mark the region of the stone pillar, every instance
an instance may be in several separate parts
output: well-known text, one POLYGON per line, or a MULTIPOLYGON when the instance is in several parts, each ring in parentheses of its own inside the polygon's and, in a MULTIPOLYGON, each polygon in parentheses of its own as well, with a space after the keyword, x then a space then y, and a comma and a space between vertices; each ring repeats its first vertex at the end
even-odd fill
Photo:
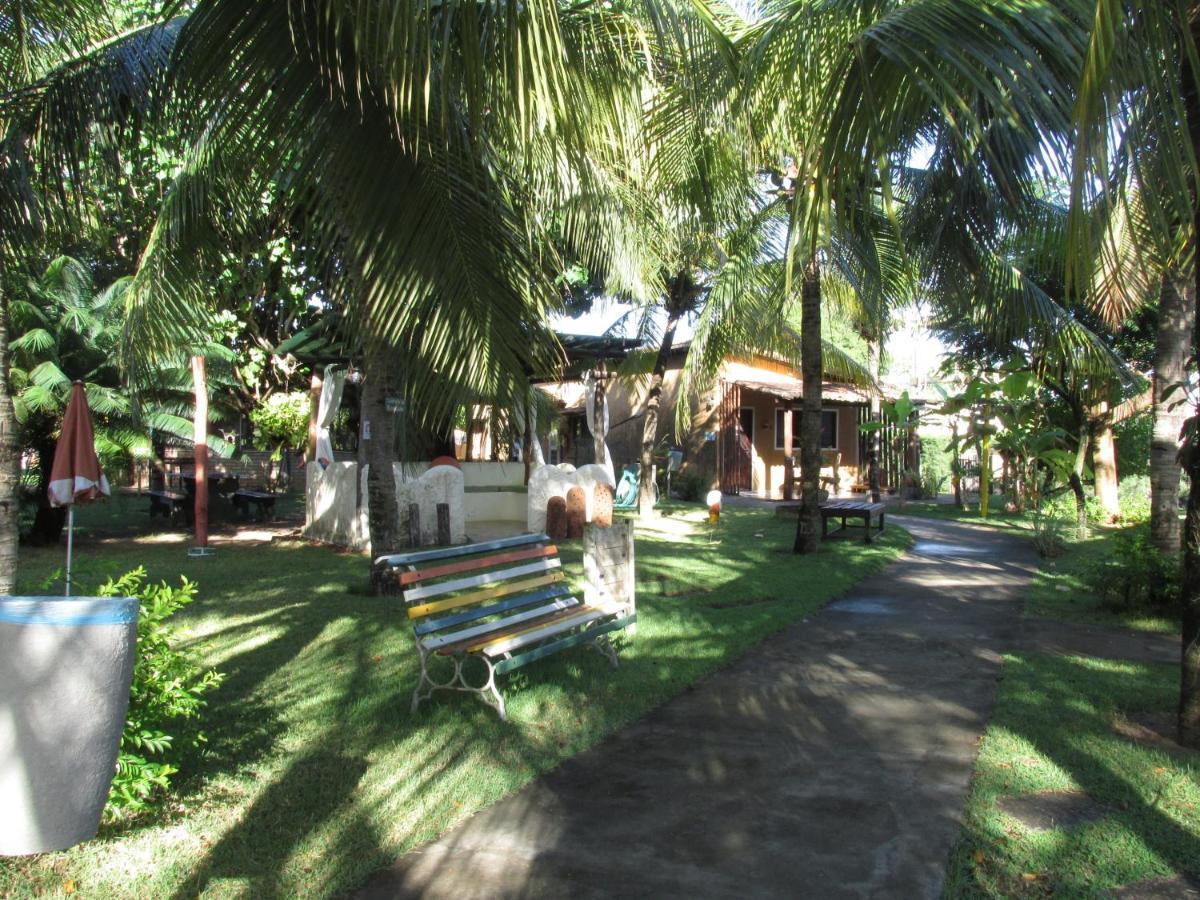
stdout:
MULTIPOLYGON (((629 615, 636 611, 635 580, 634 522, 628 519, 616 521, 610 528, 599 528, 589 523, 583 530, 583 556, 585 583, 584 596, 587 603, 596 605, 615 604, 625 607, 629 615)), ((635 633, 635 627, 630 627, 630 633, 635 633)))

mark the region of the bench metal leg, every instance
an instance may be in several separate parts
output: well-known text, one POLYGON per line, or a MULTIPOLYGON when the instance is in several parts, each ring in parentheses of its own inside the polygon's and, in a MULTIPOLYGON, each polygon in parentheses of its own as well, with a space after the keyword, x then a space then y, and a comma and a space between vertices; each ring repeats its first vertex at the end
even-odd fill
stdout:
POLYGON ((496 685, 494 664, 484 656, 478 656, 487 668, 487 680, 482 686, 476 687, 468 684, 463 675, 463 666, 468 656, 453 656, 454 671, 450 679, 443 683, 436 682, 430 675, 427 664, 432 652, 424 650, 418 645, 421 669, 419 681, 414 691, 410 709, 410 714, 416 714, 421 703, 431 698, 433 693, 438 690, 454 690, 478 694, 481 700, 497 711, 502 721, 507 721, 505 702, 496 685))
POLYGON ((619 668, 619 660, 615 649, 606 636, 600 636, 588 644, 608 660, 614 669, 619 668))

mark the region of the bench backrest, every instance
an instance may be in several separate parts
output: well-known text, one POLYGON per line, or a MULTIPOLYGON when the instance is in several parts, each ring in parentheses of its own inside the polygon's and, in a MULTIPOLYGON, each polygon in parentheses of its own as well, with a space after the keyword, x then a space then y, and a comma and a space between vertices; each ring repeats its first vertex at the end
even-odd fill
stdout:
POLYGON ((536 618, 576 604, 563 575, 557 549, 544 534, 498 539, 493 541, 386 556, 376 560, 376 566, 390 566, 396 571, 409 618, 413 621, 415 635, 422 637, 437 633, 449 636, 501 613, 511 622, 536 618))

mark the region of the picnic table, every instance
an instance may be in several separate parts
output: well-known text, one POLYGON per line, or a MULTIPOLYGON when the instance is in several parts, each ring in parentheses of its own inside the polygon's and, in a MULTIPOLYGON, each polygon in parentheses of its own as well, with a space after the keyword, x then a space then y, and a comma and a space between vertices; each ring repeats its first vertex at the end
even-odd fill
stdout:
POLYGON ((820 505, 823 539, 829 537, 828 523, 831 518, 840 520, 842 526, 833 533, 847 529, 847 519, 862 518, 864 525, 864 541, 871 543, 871 519, 877 516, 879 532, 884 529, 885 508, 883 503, 853 500, 829 500, 820 505))

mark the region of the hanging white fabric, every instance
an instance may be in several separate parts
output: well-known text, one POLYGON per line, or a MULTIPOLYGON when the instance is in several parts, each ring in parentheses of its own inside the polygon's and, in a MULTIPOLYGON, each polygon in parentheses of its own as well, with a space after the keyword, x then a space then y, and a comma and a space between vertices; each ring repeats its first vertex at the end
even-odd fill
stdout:
POLYGON ((324 470, 334 461, 334 451, 332 446, 330 429, 340 407, 346 374, 345 370, 336 369, 335 365, 329 365, 325 369, 318 409, 317 425, 316 460, 324 470))
POLYGON ((607 394, 603 395, 602 409, 598 412, 595 407, 596 381, 593 373, 589 371, 584 380, 585 387, 586 421, 590 434, 594 437, 599 436, 603 444, 603 459, 597 459, 596 463, 601 465, 605 468, 610 479, 610 484, 616 484, 613 462, 606 440, 609 426, 609 412, 607 394))

